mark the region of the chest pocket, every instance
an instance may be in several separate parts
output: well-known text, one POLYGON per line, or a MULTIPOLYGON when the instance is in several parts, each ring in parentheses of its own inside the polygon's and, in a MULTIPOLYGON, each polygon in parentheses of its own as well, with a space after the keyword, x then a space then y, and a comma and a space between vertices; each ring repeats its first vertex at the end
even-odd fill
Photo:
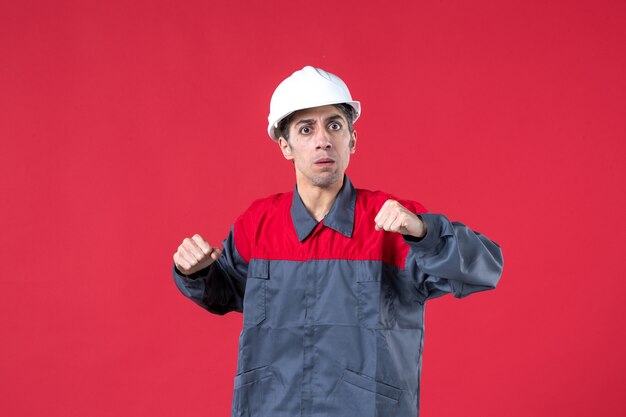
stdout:
POLYGON ((393 289, 387 279, 383 278, 382 265, 378 263, 361 264, 357 269, 356 284, 356 292, 358 296, 358 319, 361 326, 376 329, 392 327, 395 320, 395 306, 393 289))
POLYGON ((269 278, 269 261, 260 259, 251 259, 249 265, 246 285, 244 297, 243 320, 244 326, 256 326, 262 323, 266 319, 267 297, 267 285, 269 278))

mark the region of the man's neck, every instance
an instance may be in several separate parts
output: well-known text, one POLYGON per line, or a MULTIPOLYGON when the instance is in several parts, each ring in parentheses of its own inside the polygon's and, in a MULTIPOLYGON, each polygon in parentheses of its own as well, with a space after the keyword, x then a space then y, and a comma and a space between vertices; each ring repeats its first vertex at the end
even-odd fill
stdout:
POLYGON ((298 194, 307 210, 318 222, 324 219, 324 218, 330 210, 343 184, 343 177, 341 180, 331 186, 323 188, 306 183, 303 181, 297 181, 298 194))

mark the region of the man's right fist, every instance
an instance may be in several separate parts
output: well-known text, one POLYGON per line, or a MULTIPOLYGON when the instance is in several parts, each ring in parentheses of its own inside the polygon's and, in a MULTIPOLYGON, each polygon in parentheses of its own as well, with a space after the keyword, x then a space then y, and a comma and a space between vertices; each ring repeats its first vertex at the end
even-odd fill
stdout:
POLYGON ((219 258, 222 252, 220 248, 211 247, 200 234, 196 234, 191 238, 185 238, 173 257, 176 268, 185 275, 190 275, 210 266, 213 262, 219 258))

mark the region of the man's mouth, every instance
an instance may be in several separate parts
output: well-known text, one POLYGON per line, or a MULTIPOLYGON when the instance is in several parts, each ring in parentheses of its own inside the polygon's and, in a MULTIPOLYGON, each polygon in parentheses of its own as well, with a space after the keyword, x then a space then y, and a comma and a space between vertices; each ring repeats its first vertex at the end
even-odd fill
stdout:
POLYGON ((335 161, 331 158, 321 158, 315 161, 316 166, 317 165, 320 166, 327 166, 333 164, 334 164, 335 161))

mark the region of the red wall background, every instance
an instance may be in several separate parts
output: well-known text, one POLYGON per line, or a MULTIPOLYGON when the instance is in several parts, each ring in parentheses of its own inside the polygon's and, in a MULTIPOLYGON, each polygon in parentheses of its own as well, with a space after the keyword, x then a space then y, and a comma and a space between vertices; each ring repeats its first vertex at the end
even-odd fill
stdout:
POLYGON ((272 89, 287 75, 309 63, 341 75, 364 108, 357 126, 359 143, 348 173, 359 187, 389 191, 472 226, 503 245, 506 268, 498 290, 459 300, 444 296, 428 306, 422 389, 422 416, 626 416, 625 295, 626 17, 625 1, 398 1, 376 2, 336 1, 65 1, 1 0, 0 5, 0 261, 0 416, 226 416, 229 410, 241 316, 216 317, 206 313, 179 294, 170 277, 171 256, 183 237, 199 232, 216 244, 225 236, 233 220, 254 199, 293 187, 293 171, 264 132, 272 89))

